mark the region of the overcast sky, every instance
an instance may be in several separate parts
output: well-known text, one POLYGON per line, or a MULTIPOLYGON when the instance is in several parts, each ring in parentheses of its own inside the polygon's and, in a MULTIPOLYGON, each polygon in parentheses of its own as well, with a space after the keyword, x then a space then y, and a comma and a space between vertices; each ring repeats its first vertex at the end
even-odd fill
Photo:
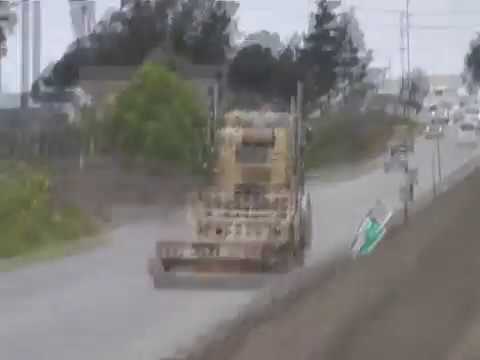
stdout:
MULTIPOLYGON (((411 54, 412 66, 420 66, 432 74, 459 73, 463 67, 463 60, 470 41, 480 29, 480 0, 411 0, 412 25, 411 40, 411 54)), ((393 75, 400 72, 400 46, 399 13, 390 10, 404 10, 406 0, 344 0, 345 6, 356 6, 356 12, 366 36, 366 45, 374 51, 376 65, 385 66, 391 63, 393 75)), ((241 6, 238 15, 242 31, 249 32, 262 29, 279 32, 284 39, 296 31, 305 31, 308 21, 308 15, 313 6, 314 0, 240 0, 241 6)), ((42 68, 59 58, 73 38, 67 0, 42 0, 43 30, 43 43, 42 68)), ((4 88, 8 91, 18 90, 19 76, 19 49, 18 31, 9 38, 10 51, 3 67, 4 88)), ((111 6, 118 7, 121 0, 97 0, 97 19, 111 6)))

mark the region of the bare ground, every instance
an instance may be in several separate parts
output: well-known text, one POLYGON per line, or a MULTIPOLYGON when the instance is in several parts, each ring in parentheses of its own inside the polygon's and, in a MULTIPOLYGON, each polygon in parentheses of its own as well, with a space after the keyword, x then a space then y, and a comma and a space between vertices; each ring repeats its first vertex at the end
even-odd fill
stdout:
POLYGON ((198 184, 198 180, 188 175, 184 175, 170 171, 158 172, 153 172, 142 164, 127 166, 117 159, 108 157, 104 158, 86 158, 83 168, 79 168, 78 159, 69 159, 57 161, 51 161, 49 165, 54 169, 55 173, 54 183, 55 199, 62 204, 75 205, 98 220, 104 225, 118 226, 133 222, 148 217, 152 219, 156 216, 167 213, 173 208, 178 209, 182 207, 186 199, 186 194, 198 184))
POLYGON ((275 304, 270 311, 254 321, 240 323, 220 342, 214 342, 189 358, 193 359, 224 360, 274 359, 279 360, 321 360, 423 359, 478 359, 480 352, 480 293, 477 276, 480 272, 479 210, 480 204, 480 171, 476 171, 460 184, 440 196, 431 206, 419 212, 406 228, 397 229, 380 246, 374 255, 355 262, 340 262, 331 266, 317 276, 317 285, 300 291, 279 304, 275 304))

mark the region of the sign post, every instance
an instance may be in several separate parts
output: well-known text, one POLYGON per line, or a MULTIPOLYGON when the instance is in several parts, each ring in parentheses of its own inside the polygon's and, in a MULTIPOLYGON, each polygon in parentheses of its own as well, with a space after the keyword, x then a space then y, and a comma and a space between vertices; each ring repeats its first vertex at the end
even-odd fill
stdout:
POLYGON ((441 148, 440 141, 443 136, 441 129, 436 131, 429 138, 433 140, 432 147, 432 171, 433 193, 434 197, 436 197, 438 192, 437 186, 436 175, 436 171, 438 174, 438 184, 441 185, 443 178, 442 169, 441 148), (436 157, 436 162, 435 160, 436 157))

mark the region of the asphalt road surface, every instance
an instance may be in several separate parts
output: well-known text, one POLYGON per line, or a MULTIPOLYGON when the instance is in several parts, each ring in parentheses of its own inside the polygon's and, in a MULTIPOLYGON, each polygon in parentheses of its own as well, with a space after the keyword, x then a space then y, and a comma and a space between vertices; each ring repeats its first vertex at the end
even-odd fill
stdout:
POLYGON ((273 360, 358 360, 387 359, 392 360, 419 359, 474 360, 480 357, 480 290, 478 286, 478 275, 480 271, 479 213, 480 209, 480 170, 477 170, 459 185, 442 194, 427 208, 419 212, 406 228, 397 229, 383 241, 373 255, 354 262, 341 262, 325 271, 330 275, 313 285, 308 291, 302 292, 280 307, 263 321, 236 328, 226 341, 193 359, 198 360, 248 360, 252 359, 273 360))
MULTIPOLYGON (((220 321, 236 315, 255 295, 255 291, 191 291, 154 290, 146 273, 146 259, 152 255, 155 241, 162 239, 168 240, 189 236, 183 223, 173 215, 170 219, 147 222, 120 228, 111 234, 113 240, 109 245, 90 253, 66 258, 47 264, 40 264, 0 275, 0 359, 17 360, 50 360, 54 359, 85 360, 156 360, 170 356, 177 350, 189 345, 194 338, 205 334, 220 321)), ((325 260, 347 251, 355 228, 368 208, 379 198, 398 208, 398 187, 403 177, 399 174, 385 175, 380 168, 355 179, 334 183, 312 179, 309 186, 312 193, 315 223, 313 249, 308 260, 311 263, 325 260)), ((451 172, 473 156, 476 151, 457 148, 452 132, 442 143, 444 174, 451 172)), ((420 168, 420 191, 428 191, 431 186, 432 144, 420 138, 414 160, 420 168)))

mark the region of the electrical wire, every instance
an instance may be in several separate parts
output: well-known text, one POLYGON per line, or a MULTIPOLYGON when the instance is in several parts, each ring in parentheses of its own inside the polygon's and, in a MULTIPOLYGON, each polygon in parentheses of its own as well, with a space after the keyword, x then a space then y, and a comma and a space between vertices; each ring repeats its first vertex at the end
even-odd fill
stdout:
MULTIPOLYGON (((463 16, 472 16, 476 17, 480 16, 480 9, 470 10, 472 11, 462 10, 454 10, 447 12, 414 12, 410 11, 410 17, 440 17, 463 16)), ((377 8, 373 8, 361 6, 353 6, 354 9, 364 12, 374 12, 395 14, 399 14, 406 11, 404 9, 397 9, 377 8)))

